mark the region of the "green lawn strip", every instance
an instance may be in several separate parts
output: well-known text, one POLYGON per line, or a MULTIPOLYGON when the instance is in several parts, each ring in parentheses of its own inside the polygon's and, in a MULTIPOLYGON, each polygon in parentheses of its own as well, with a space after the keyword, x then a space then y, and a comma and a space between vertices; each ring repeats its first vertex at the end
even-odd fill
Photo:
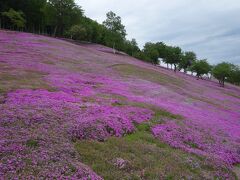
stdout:
POLYGON ((46 89, 50 91, 56 91, 56 88, 52 87, 46 82, 42 79, 48 74, 37 71, 30 70, 16 69, 8 67, 4 67, 6 68, 0 68, 0 96, 1 94, 3 95, 7 93, 8 92, 13 91, 19 89, 46 89))
POLYGON ((112 69, 114 69, 118 71, 122 76, 131 76, 139 78, 152 82, 164 85, 168 85, 169 83, 170 82, 175 85, 177 86, 184 87, 184 86, 186 82, 181 79, 177 78, 171 76, 160 72, 155 70, 141 67, 136 65, 128 64, 118 64, 120 65, 116 65, 112 66, 112 69))
POLYGON ((196 177, 200 176, 200 171, 193 168, 188 164, 186 160, 189 157, 184 153, 180 152, 179 150, 173 149, 169 147, 165 144, 152 138, 150 133, 136 133, 136 134, 122 138, 116 138, 114 137, 109 139, 105 142, 87 141, 76 142, 76 148, 78 151, 83 162, 90 166, 97 173, 106 179, 138 179, 142 178, 147 179, 158 179, 170 177, 180 178, 183 177, 188 177, 192 176, 196 177), (114 166, 113 161, 117 158, 121 158, 129 162, 129 165, 122 169, 117 168, 119 167, 114 166))

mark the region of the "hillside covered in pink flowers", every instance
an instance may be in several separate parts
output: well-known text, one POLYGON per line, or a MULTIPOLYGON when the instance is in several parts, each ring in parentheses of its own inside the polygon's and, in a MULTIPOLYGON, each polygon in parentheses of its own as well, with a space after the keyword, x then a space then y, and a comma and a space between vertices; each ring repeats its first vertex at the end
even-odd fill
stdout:
POLYGON ((78 45, 65 41, 44 36, 6 31, 0 31, 0 179, 94 179, 212 179, 216 178, 229 179, 236 179, 239 173, 240 153, 240 88, 229 84, 225 88, 219 87, 218 82, 207 80, 198 80, 194 77, 148 64, 123 54, 113 54, 111 49, 95 44, 82 44, 78 45))

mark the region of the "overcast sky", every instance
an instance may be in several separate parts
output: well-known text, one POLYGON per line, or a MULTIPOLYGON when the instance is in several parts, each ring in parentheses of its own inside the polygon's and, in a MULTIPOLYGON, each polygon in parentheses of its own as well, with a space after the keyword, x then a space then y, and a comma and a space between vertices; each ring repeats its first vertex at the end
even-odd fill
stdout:
POLYGON ((170 45, 180 46, 183 50, 187 51, 191 50, 197 53, 198 58, 207 58, 211 64, 215 64, 224 60, 240 65, 240 0, 159 0, 77 0, 77 3, 85 10, 85 15, 101 23, 105 20, 107 12, 111 10, 122 18, 122 22, 125 26, 128 34, 127 38, 130 39, 135 38, 141 48, 147 41, 155 42, 162 41, 170 45))

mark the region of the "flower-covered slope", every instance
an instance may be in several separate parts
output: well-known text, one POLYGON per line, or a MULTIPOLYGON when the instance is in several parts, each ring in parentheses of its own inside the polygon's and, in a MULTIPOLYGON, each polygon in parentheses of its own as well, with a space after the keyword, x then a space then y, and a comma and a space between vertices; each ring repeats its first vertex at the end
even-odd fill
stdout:
POLYGON ((24 33, 0 31, 0 127, 1 131, 0 138, 0 177, 17 177, 30 178, 34 176, 52 178, 102 179, 86 165, 81 163, 80 157, 75 151, 72 141, 88 139, 103 141, 112 136, 120 137, 130 133, 134 133, 136 124, 151 120, 154 115, 154 109, 162 109, 182 117, 178 120, 156 121, 152 126, 152 134, 157 138, 175 148, 179 148, 187 152, 194 153, 212 159, 217 162, 231 166, 240 162, 240 88, 230 85, 225 88, 220 88, 215 81, 199 80, 186 75, 150 65, 130 57, 111 53, 111 49, 98 45, 85 44, 77 45, 58 39, 24 33), (146 104, 142 108, 136 104, 146 104))

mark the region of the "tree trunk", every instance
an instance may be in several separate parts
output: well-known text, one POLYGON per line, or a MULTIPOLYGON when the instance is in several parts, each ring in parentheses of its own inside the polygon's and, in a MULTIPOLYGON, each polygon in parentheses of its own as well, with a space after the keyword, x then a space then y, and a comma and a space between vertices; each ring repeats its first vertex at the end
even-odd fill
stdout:
POLYGON ((169 67, 168 62, 167 64, 167 70, 169 67))
POLYGON ((174 72, 176 73, 177 68, 175 63, 174 65, 174 72))
POLYGON ((116 54, 115 46, 115 42, 114 41, 113 48, 113 53, 116 54))
POLYGON ((54 29, 54 31, 53 36, 56 37, 56 34, 58 26, 56 25, 54 29))
POLYGON ((34 25, 32 25, 32 33, 36 34, 34 25))
POLYGON ((41 34, 41 30, 40 23, 38 29, 38 34, 41 34))
POLYGON ((220 87, 224 87, 224 79, 223 78, 219 80, 220 87))

